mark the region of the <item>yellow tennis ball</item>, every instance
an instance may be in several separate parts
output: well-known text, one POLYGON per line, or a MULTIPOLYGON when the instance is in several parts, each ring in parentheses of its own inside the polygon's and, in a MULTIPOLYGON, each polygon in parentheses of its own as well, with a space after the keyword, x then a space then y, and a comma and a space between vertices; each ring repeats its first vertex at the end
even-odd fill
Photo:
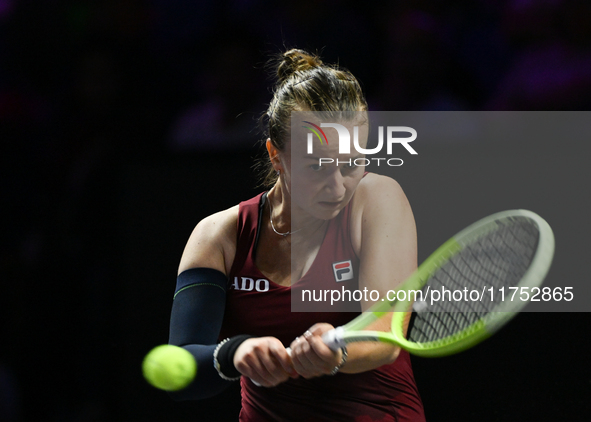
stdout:
POLYGON ((197 371, 197 364, 191 353, 184 349, 173 345, 160 345, 151 350, 144 359, 142 364, 143 374, 146 380, 155 387, 167 391, 175 391, 180 390, 186 387, 191 383, 195 376, 197 371))

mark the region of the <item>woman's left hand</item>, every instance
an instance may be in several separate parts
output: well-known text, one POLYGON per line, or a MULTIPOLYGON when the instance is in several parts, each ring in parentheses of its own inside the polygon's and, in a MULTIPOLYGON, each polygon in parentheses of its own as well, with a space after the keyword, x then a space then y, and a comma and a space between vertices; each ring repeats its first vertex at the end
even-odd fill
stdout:
POLYGON ((340 363, 342 359, 342 353, 340 350, 335 352, 325 345, 321 338, 322 334, 335 328, 327 323, 318 323, 313 326, 301 336, 295 339, 290 345, 292 361, 295 369, 299 375, 307 379, 330 374, 340 363))

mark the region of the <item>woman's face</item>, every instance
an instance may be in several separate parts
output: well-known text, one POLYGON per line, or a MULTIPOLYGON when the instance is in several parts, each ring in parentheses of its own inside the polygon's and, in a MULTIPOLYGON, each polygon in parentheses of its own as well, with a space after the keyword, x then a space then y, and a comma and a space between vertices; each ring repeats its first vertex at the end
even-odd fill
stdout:
POLYGON ((284 167, 284 179, 291 198, 292 215, 304 213, 319 219, 327 220, 336 217, 341 210, 348 204, 364 174, 364 155, 357 152, 353 144, 353 126, 359 126, 359 146, 366 147, 369 127, 363 121, 338 122, 347 128, 351 136, 351 151, 347 154, 339 154, 339 137, 336 129, 327 127, 323 128, 327 141, 322 142, 314 135, 312 141, 313 151, 309 154, 307 136, 311 131, 301 126, 311 126, 307 124, 300 125, 292 130, 292 140, 287 142, 285 150, 279 154, 284 167))

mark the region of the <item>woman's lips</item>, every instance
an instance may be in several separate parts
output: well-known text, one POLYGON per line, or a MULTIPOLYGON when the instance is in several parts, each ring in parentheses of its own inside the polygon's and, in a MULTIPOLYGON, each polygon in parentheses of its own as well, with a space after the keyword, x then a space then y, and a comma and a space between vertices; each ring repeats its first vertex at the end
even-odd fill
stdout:
POLYGON ((324 208, 335 209, 339 207, 342 203, 342 201, 322 201, 318 204, 324 208))

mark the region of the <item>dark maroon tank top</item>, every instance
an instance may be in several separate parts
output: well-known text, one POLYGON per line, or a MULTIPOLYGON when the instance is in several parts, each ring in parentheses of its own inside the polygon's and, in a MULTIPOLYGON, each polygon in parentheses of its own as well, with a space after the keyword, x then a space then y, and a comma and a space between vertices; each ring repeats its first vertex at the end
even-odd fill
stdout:
MULTIPOLYGON (((302 378, 292 379, 274 388, 257 387, 246 377, 241 377, 242 408, 239 421, 355 421, 360 422, 381 421, 425 421, 423 407, 414 379, 408 353, 402 351, 393 364, 359 374, 339 374, 307 380, 302 378)), ((338 304, 329 312, 291 312, 292 288, 275 284, 259 271, 254 263, 259 227, 266 194, 261 194, 239 205, 237 251, 230 273, 225 315, 220 337, 225 338, 240 334, 277 337, 287 347, 293 340, 317 322, 327 322, 336 327, 345 324, 358 315, 358 312, 338 312, 343 304, 338 304)), ((326 289, 356 289, 359 261, 352 247, 349 230, 350 203, 335 218, 330 220, 324 240, 311 267, 296 285, 319 290, 326 289)), ((323 310, 328 306, 323 302, 323 310)))

